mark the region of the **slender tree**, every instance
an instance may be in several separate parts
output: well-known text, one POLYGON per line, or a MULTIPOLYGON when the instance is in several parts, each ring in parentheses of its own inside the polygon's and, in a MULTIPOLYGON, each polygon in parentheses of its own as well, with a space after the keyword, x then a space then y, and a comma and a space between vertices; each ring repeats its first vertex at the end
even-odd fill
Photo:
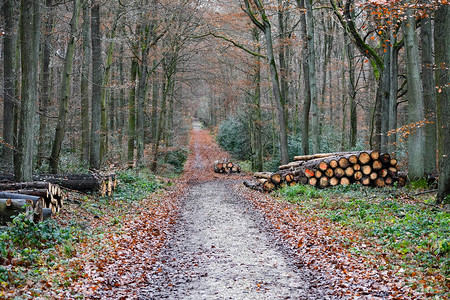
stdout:
POLYGON ((75 37, 77 33, 80 8, 80 0, 73 0, 73 11, 72 18, 70 22, 70 36, 66 51, 64 69, 62 77, 60 96, 60 102, 58 120, 50 158, 50 169, 51 173, 56 174, 59 172, 59 168, 60 154, 66 129, 66 120, 68 111, 70 87, 70 84, 73 66, 73 60, 75 48, 75 37))
POLYGON ((450 88, 449 84, 450 80, 450 4, 443 4, 437 8, 435 15, 434 37, 435 51, 436 74, 437 96, 437 109, 439 156, 439 183, 437 197, 437 203, 450 203, 450 114, 450 88))

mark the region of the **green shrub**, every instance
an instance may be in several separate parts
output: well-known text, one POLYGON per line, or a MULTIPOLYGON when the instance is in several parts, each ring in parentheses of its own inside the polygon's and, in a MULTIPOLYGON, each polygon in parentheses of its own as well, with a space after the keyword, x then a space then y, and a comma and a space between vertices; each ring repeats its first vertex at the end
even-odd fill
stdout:
POLYGON ((154 175, 149 175, 145 176, 137 174, 134 170, 128 170, 127 171, 119 172, 117 175, 118 184, 114 195, 115 199, 127 200, 132 201, 142 199, 163 185, 158 181, 154 175))
POLYGON ((181 148, 174 150, 167 153, 166 163, 174 167, 172 171, 178 174, 182 173, 184 164, 187 159, 188 154, 188 150, 184 148, 181 148))
POLYGON ((219 127, 218 135, 217 136, 217 140, 220 146, 236 158, 240 160, 246 160, 250 158, 250 143, 249 136, 246 125, 237 118, 232 117, 223 121, 219 127))

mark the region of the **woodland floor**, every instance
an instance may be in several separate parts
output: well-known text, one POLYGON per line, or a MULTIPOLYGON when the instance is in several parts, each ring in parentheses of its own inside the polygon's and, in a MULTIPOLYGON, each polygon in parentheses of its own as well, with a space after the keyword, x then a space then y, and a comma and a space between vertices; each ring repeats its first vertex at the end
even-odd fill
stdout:
MULTIPOLYGON (((213 161, 229 155, 220 149, 206 130, 202 130, 199 124, 194 124, 190 145, 191 153, 186 163, 184 175, 174 184, 127 208, 119 219, 112 219, 107 216, 91 219, 87 225, 93 232, 98 225, 108 229, 96 237, 81 241, 70 261, 49 271, 48 278, 58 277, 66 280, 64 287, 45 280, 21 289, 35 290, 28 298, 74 299, 79 298, 102 299, 421 299, 427 296, 408 288, 402 269, 386 271, 378 268, 381 260, 389 260, 380 253, 380 257, 361 256, 348 250, 355 243, 361 244, 359 232, 336 226, 325 220, 300 213, 294 205, 267 195, 246 189, 242 184, 247 175, 214 174, 213 161), (33 293, 42 295, 34 298, 33 293), (341 241, 344 235, 347 242, 341 241)), ((18 295, 18 290, 9 292, 11 296, 18 295)), ((78 211, 70 211, 71 215, 83 213, 78 211)))

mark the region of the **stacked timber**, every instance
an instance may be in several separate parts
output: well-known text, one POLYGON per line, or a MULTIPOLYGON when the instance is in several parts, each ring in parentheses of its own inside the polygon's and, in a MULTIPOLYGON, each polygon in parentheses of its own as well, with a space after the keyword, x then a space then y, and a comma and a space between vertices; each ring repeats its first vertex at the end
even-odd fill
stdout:
MULTIPOLYGON (((80 174, 58 175, 51 174, 45 175, 34 175, 33 178, 34 181, 45 182, 58 185, 65 188, 81 192, 98 192, 102 196, 111 196, 116 188, 117 182, 115 174, 110 174, 90 173, 88 174, 80 174)), ((14 176, 10 174, 0 174, 0 181, 6 181, 10 182, 14 181, 14 176)))
MULTIPOLYGON (((279 166, 279 171, 274 173, 260 172, 253 174, 263 191, 269 192, 284 185, 301 184, 306 184, 317 187, 324 188, 331 186, 346 185, 356 183, 366 186, 380 187, 390 186, 396 182, 401 186, 405 185, 406 181, 406 176, 398 171, 397 160, 388 154, 382 154, 376 150, 369 151, 342 152, 334 153, 325 153, 301 156, 295 156, 294 161, 285 165, 279 166)), ((246 185, 253 188, 249 182, 246 185)))
POLYGON ((24 212, 27 219, 36 222, 40 222, 46 219, 51 217, 52 212, 52 208, 45 208, 45 201, 43 197, 16 193, 0 192, 0 224, 4 225, 12 221, 12 217, 24 212))
POLYGON ((63 206, 65 195, 59 186, 59 185, 43 181, 35 181, 31 182, 22 182, 18 183, 14 182, 6 183, 0 183, 0 191, 0 199, 2 194, 7 194, 10 199, 14 195, 18 194, 28 196, 34 196, 42 198, 42 207, 50 209, 53 214, 58 213, 63 206))
POLYGON ((218 160, 214 162, 214 172, 217 173, 229 173, 227 174, 234 173, 240 173, 241 171, 241 169, 239 165, 237 164, 235 164, 227 159, 221 159, 223 160, 218 160))

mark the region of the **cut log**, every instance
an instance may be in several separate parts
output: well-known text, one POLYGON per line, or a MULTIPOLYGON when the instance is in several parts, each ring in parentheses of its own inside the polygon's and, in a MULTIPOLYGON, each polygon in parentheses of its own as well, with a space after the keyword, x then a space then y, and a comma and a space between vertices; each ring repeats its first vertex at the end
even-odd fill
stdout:
POLYGON ((388 170, 384 168, 380 170, 379 169, 378 174, 379 176, 384 178, 385 177, 388 175, 388 170))
POLYGON ((297 178, 296 181, 298 183, 304 185, 308 184, 308 178, 305 176, 301 176, 297 178))
POLYGON ((397 163, 398 163, 397 159, 391 158, 390 163, 390 165, 396 167, 397 163))
POLYGON ((358 160, 361 165, 365 165, 365 164, 369 163, 371 158, 369 153, 365 152, 361 152, 358 157, 358 160))
POLYGON ((350 163, 354 165, 355 164, 357 164, 358 160, 358 156, 354 154, 353 154, 349 156, 348 159, 350 163))
POLYGON ((325 176, 329 177, 330 178, 334 176, 334 170, 332 168, 328 168, 325 172, 325 176))
POLYGON ((313 170, 307 169, 304 171, 306 177, 309 178, 310 178, 314 177, 315 173, 313 170))
POLYGON ((379 159, 384 166, 389 166, 390 164, 391 157, 390 156, 388 153, 385 153, 380 155, 379 159))
POLYGON ((329 162, 329 166, 334 169, 338 167, 338 161, 335 159, 331 159, 329 162))
POLYGON ((342 177, 340 181, 340 185, 348 185, 350 184, 350 180, 346 177, 342 177))
POLYGON ((348 159, 344 157, 340 158, 338 162, 340 168, 341 167, 343 169, 347 168, 350 164, 348 159))
POLYGON ((282 180, 282 178, 281 174, 275 173, 274 173, 270 176, 270 180, 273 184, 277 185, 281 184, 282 180))
POLYGON ((377 172, 373 172, 369 174, 369 177, 371 181, 373 181, 377 179, 378 178, 378 174, 377 172))
POLYGON ((361 170, 361 166, 360 165, 356 163, 356 164, 353 165, 353 169, 356 171, 360 171, 361 170))
POLYGON ((276 186, 274 183, 269 180, 267 180, 263 185, 263 190, 267 192, 270 192, 274 190, 276 186))
POLYGON ((367 186, 369 186, 371 182, 369 176, 363 176, 360 181, 362 185, 367 186))
POLYGON ((353 177, 355 171, 354 170, 352 166, 350 166, 346 168, 344 172, 345 172, 346 177, 350 178, 353 177))
POLYGON ((362 179, 363 175, 361 171, 356 171, 353 176, 353 177, 356 181, 360 181, 362 179))
POLYGON ((33 200, 29 199, 18 199, 4 198, 0 198, 0 224, 5 224, 12 221, 12 217, 16 216, 21 213, 25 213, 27 217, 30 221, 34 220, 34 210, 33 206, 34 206, 33 200))
POLYGON ((380 152, 378 150, 374 150, 370 152, 370 156, 372 160, 378 160, 380 156, 380 152))
POLYGON ((316 186, 318 181, 318 179, 314 177, 311 177, 310 179, 309 177, 308 184, 312 186, 316 186))
POLYGON ((363 174, 364 175, 369 175, 372 171, 372 167, 369 165, 364 165, 362 166, 361 167, 361 171, 363 174))
POLYGON ((252 175, 256 178, 259 178, 270 179, 270 176, 273 174, 270 172, 256 172, 252 175))
POLYGON ((379 160, 374 160, 372 163, 372 169, 376 171, 382 169, 383 165, 381 161, 379 160))
POLYGON ((323 171, 321 172, 325 172, 328 168, 328 163, 324 161, 321 161, 318 165, 318 170, 323 171))
POLYGON ((389 176, 393 177, 397 177, 398 169, 395 167, 389 167, 387 170, 389 176))
POLYGON ((377 178, 374 182, 374 185, 379 188, 381 188, 385 187, 385 180, 381 177, 377 178))
POLYGON ((335 177, 331 177, 333 178, 330 178, 329 182, 330 186, 335 186, 339 184, 340 182, 339 178, 335 177))
POLYGON ((389 176, 388 176, 384 178, 384 180, 387 186, 388 184, 389 186, 393 184, 394 182, 393 178, 389 176))
POLYGON ((340 178, 344 176, 345 175, 345 171, 341 168, 339 167, 334 170, 334 175, 338 178, 340 178))
POLYGON ((329 185, 329 181, 327 177, 325 176, 324 176, 320 178, 319 181, 319 186, 323 188, 328 186, 329 185))
POLYGON ((314 176, 315 178, 320 179, 321 178, 323 173, 321 172, 323 171, 317 170, 316 169, 314 176))
POLYGON ((282 180, 288 183, 294 182, 294 175, 291 173, 286 173, 288 174, 284 174, 282 178, 282 180))

